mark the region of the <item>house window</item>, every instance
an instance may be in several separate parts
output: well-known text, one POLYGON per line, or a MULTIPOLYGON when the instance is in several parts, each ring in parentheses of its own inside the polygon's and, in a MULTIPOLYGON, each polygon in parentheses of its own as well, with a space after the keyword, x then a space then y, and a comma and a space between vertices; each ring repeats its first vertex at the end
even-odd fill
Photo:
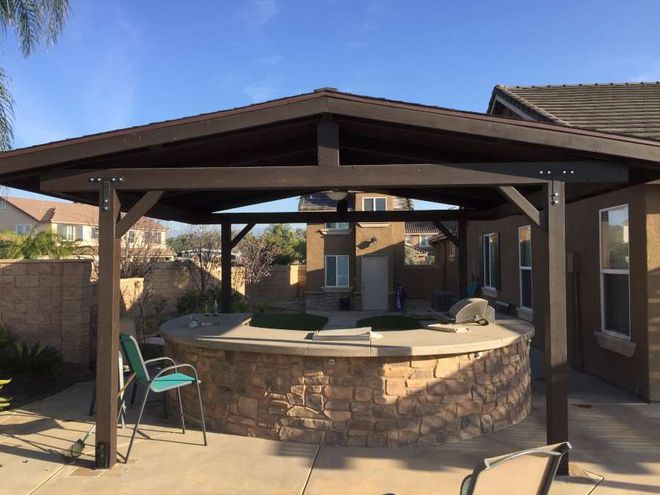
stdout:
POLYGON ((146 231, 144 234, 145 242, 146 244, 155 245, 160 244, 161 242, 161 234, 160 232, 152 231, 146 231))
POLYGON ((348 222, 334 222, 330 223, 326 223, 324 227, 328 230, 349 230, 350 226, 348 222))
POLYGON ((423 248, 427 248, 430 247, 430 242, 431 236, 429 235, 421 235, 420 237, 420 241, 419 246, 423 248))
POLYGON ((21 235, 25 235, 29 234, 32 228, 32 225, 28 224, 17 224, 15 227, 15 233, 21 235))
POLYGON ((526 309, 532 309, 532 256, 531 233, 531 225, 523 226, 518 229, 519 261, 520 298, 520 307, 526 309))
POLYGON ((374 198, 363 198, 363 211, 386 211, 386 198, 382 197, 376 197, 374 198))
POLYGON ((482 239, 483 263, 483 285, 488 288, 497 289, 500 284, 500 270, 499 247, 499 233, 491 233, 483 236, 482 239))
POLYGON ((328 287, 347 288, 349 285, 349 255, 325 255, 325 286, 328 287))
POLYGON ((76 241, 76 225, 59 224, 57 228, 58 233, 61 237, 67 241, 76 241))
POLYGON ((629 292, 629 225, 628 204, 599 211, 600 223, 600 266, 601 288, 601 327, 603 331, 613 332, 617 335, 629 337, 630 333, 629 292))
POLYGON ((136 241, 136 231, 134 230, 130 230, 128 231, 128 235, 127 242, 130 244, 134 244, 136 241))
POLYGON ((95 226, 91 227, 91 239, 97 241, 99 238, 99 227, 93 227, 95 226))
POLYGON ((405 244, 410 246, 411 244, 412 246, 412 236, 410 235, 405 235, 405 244))

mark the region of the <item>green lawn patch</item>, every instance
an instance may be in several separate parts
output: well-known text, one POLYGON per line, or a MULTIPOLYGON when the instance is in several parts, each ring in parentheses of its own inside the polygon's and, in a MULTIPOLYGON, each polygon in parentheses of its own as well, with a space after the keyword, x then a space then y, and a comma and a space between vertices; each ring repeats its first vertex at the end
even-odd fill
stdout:
POLYGON ((265 313, 255 313, 252 317, 251 326, 267 328, 301 330, 312 331, 321 330, 328 320, 326 317, 304 313, 265 313))
POLYGON ((424 328, 419 320, 410 316, 398 315, 383 315, 364 318, 358 321, 356 325, 358 327, 366 327, 371 326, 373 331, 396 330, 406 330, 424 328))

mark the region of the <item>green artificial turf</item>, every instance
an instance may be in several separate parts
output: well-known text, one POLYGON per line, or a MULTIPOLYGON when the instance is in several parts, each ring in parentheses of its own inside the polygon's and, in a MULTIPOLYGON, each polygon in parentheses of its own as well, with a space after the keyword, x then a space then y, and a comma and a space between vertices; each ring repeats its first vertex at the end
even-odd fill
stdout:
POLYGON ((398 315, 382 315, 380 316, 369 317, 359 320, 356 324, 357 327, 366 327, 371 326, 373 331, 394 330, 406 330, 423 328, 423 326, 419 320, 408 316, 398 315))
POLYGON ((328 320, 326 317, 303 313, 265 313, 255 313, 252 317, 251 326, 267 328, 301 330, 314 331, 319 330, 325 325, 328 320))

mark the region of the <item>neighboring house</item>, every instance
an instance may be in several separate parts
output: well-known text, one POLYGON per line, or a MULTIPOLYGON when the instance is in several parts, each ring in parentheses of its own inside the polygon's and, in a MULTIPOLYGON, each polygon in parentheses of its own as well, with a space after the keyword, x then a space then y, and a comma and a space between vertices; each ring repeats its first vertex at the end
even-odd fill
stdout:
POLYGON ((405 244, 419 250, 425 251, 430 253, 434 249, 430 241, 435 236, 439 234, 439 229, 431 222, 410 221, 405 223, 405 244))
MULTIPOLYGON (((6 197, 0 197, 0 231, 10 231, 20 234, 26 234, 34 230, 54 232, 58 234, 68 241, 75 241, 81 246, 96 247, 98 243, 98 207, 77 203, 68 203, 24 198, 6 197)), ((133 251, 148 252, 148 256, 166 259, 173 258, 174 254, 166 245, 166 238, 167 228, 155 220, 143 217, 128 232, 122 241, 125 255, 133 251)))
MULTIPOLYGON (((380 223, 361 222, 353 224, 345 223, 307 224, 307 278, 305 296, 307 306, 326 309, 387 309, 393 307, 393 296, 397 283, 403 283, 405 272, 405 227, 403 222, 386 222, 380 223)), ((413 209, 412 200, 376 193, 350 192, 347 198, 349 210, 361 211, 368 210, 409 210, 413 209)), ((300 196, 299 211, 336 211, 336 202, 330 199, 325 192, 300 196)))
MULTIPOLYGON (((643 178, 638 185, 611 193, 601 194, 567 205, 567 290, 569 358, 573 366, 602 377, 647 399, 660 400, 660 253, 660 183, 643 183, 643 178)), ((535 120, 651 139, 660 140, 660 83, 635 83, 629 84, 578 85, 515 87, 495 86, 489 106, 489 113, 518 119, 535 120)), ((528 220, 522 216, 513 216, 494 222, 470 222, 468 229, 468 275, 481 282, 484 296, 514 305, 519 316, 533 320, 535 289, 532 274, 532 260, 539 254, 528 220)), ((542 345, 543 339, 538 337, 537 344, 542 345)))

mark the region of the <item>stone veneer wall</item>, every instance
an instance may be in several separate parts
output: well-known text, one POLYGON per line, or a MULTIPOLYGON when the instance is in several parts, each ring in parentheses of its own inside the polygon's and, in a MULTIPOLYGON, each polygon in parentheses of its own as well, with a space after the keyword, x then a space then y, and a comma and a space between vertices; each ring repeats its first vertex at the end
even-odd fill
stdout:
POLYGON ((0 320, 19 338, 31 344, 37 342, 55 347, 65 363, 89 364, 91 287, 90 283, 91 261, 85 260, 0 260, 0 320))
MULTIPOLYGON (((308 443, 355 446, 427 445, 468 439, 504 428, 525 418, 531 409, 529 338, 508 346, 475 354, 414 357, 326 358, 216 350, 169 342, 167 352, 179 362, 195 364, 200 376, 207 427, 212 430, 248 436, 308 443)), ((194 387, 186 387, 183 393, 184 411, 193 421, 200 416, 194 387)), ((179 411, 174 405, 175 395, 170 395, 171 411, 179 411)))
POLYGON ((310 310, 331 311, 336 311, 340 309, 340 299, 349 299, 351 309, 355 309, 356 307, 355 295, 350 292, 331 292, 333 291, 323 292, 309 291, 305 293, 305 308, 310 310))

